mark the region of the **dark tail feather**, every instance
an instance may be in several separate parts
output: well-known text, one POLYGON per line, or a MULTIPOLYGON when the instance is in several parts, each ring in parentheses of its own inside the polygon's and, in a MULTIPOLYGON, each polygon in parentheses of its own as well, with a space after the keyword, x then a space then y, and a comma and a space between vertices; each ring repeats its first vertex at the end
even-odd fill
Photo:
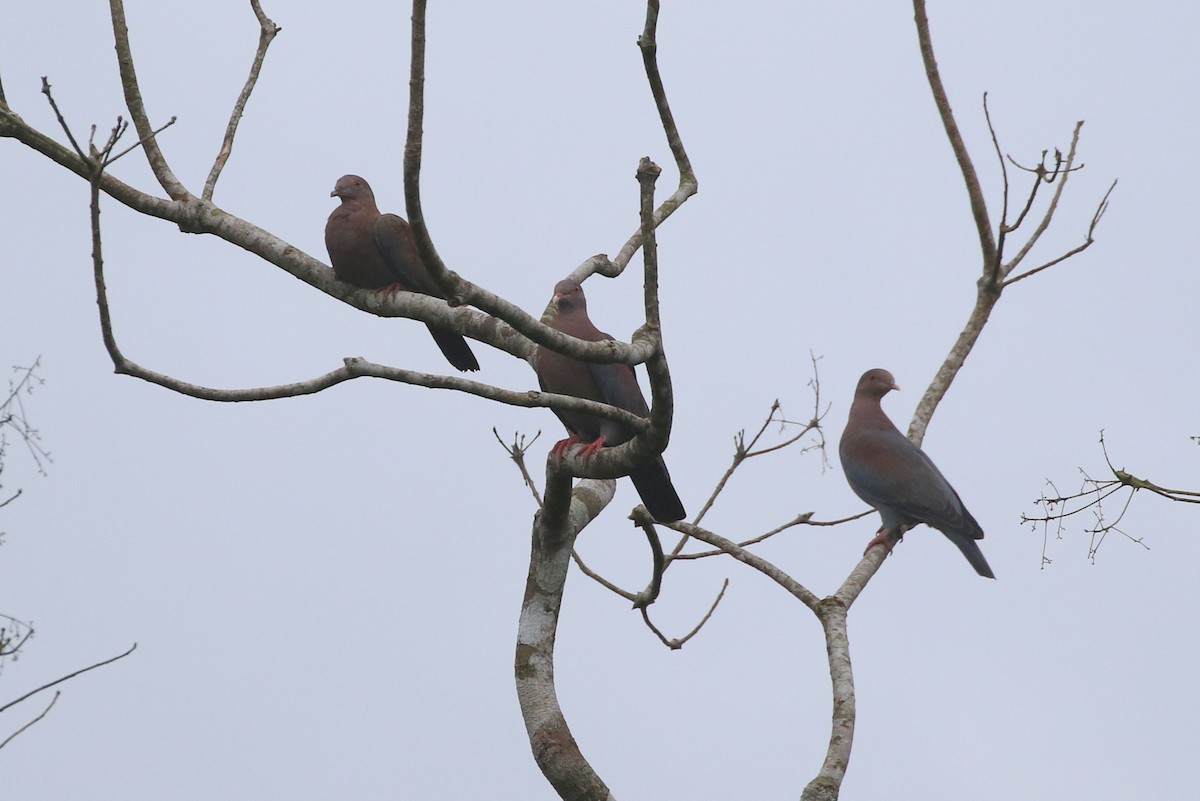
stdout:
POLYGON ((478 363, 465 338, 456 333, 436 328, 431 325, 427 326, 436 343, 449 362, 457 369, 461 371, 476 371, 480 369, 478 363))
POLYGON ((666 523, 678 521, 686 517, 686 513, 672 483, 664 461, 660 456, 656 461, 631 473, 630 477, 642 501, 655 520, 666 523))
POLYGON ((956 545, 979 575, 994 579, 994 575, 975 539, 959 533, 942 532, 956 545))

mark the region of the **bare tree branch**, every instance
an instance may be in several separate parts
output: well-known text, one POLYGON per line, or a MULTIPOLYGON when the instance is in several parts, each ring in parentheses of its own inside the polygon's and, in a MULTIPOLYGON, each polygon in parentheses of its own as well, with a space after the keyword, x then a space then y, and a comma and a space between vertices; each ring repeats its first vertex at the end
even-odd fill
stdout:
POLYGON ((0 614, 0 618, 9 621, 6 625, 0 627, 0 671, 2 671, 5 658, 11 657, 17 654, 26 643, 34 634, 34 628, 28 623, 6 614, 0 614))
POLYGON ((1089 231, 1085 244, 1038 268, 1009 281, 1004 280, 1034 246, 1053 218, 1070 172, 1075 169, 1074 162, 1082 121, 1076 125, 1068 155, 1063 164, 1056 155, 1056 168, 1048 174, 1043 166, 1035 171, 1035 183, 1026 206, 1014 224, 1007 221, 1009 185, 1007 173, 985 98, 984 111, 1004 179, 1003 212, 998 240, 993 235, 985 200, 976 172, 958 128, 936 65, 924 0, 913 0, 920 50, 936 106, 964 179, 981 247, 983 268, 978 282, 976 303, 966 324, 918 404, 908 430, 909 439, 920 446, 931 417, 973 349, 1005 286, 1056 264, 1090 246, 1095 226, 1107 205, 1107 193, 1089 231), (1039 225, 1015 257, 1007 264, 1003 263, 1003 247, 1007 236, 1024 220, 1040 183, 1058 180, 1058 186, 1039 225))
MULTIPOLYGON (((1056 153, 1056 163, 1054 171, 1048 174, 1041 163, 1035 173, 1035 187, 1042 182, 1051 183, 1057 180, 1057 187, 1041 220, 1029 238, 1014 257, 1003 267, 1001 277, 1006 277, 1027 255, 1050 225, 1070 175, 1074 169, 1074 162, 1083 121, 1076 122, 1065 163, 1060 161, 1060 154, 1056 153)), ((1032 205, 1032 191, 1029 205, 1032 205)))
POLYGON ((504 443, 494 426, 493 433, 500 445, 509 455, 512 460, 517 466, 524 482, 531 492, 538 507, 543 508, 543 502, 537 486, 527 468, 525 457, 529 447, 540 437, 540 429, 529 442, 525 442, 525 436, 514 433, 514 438, 511 446, 504 443))
POLYGON ((68 674, 28 692, 12 701, 0 706, 0 714, 14 706, 43 691, 94 669, 105 666, 126 657, 136 649, 137 645, 135 642, 128 650, 116 656, 96 663, 68 674))
POLYGON ((652 573, 650 583, 633 599, 633 608, 642 610, 644 614, 648 607, 656 601, 660 593, 665 561, 660 539, 655 528, 655 522, 643 505, 639 506, 631 516, 646 535, 651 550, 652 560, 652 573))
POLYGON ((259 0, 251 0, 251 6, 260 26, 260 33, 257 49, 246 81, 234 105, 221 146, 204 186, 202 198, 211 201, 216 184, 225 165, 232 152, 235 135, 246 105, 258 79, 268 49, 274 38, 281 30, 262 10, 259 0))
POLYGON ((518 630, 515 664, 517 694, 534 758, 547 779, 562 798, 603 801, 611 798, 611 793, 584 757, 570 730, 557 699, 554 674, 554 647, 557 627, 573 544, 580 531, 600 514, 613 497, 615 486, 613 482, 582 481, 572 492, 570 475, 548 460, 545 496, 546 504, 536 515, 533 527, 530 566, 518 630))
POLYGON ((831 734, 826 756, 817 775, 805 788, 801 796, 802 801, 836 801, 840 793, 840 787, 849 763, 856 719, 856 703, 846 621, 847 607, 837 596, 824 599, 816 612, 824 631, 833 694, 831 734))
MULTIPOLYGON (((808 383, 814 394, 813 417, 803 425, 800 432, 781 442, 755 450, 756 446, 768 427, 777 422, 781 430, 788 425, 797 425, 782 418, 782 407, 777 398, 773 403, 766 418, 747 446, 744 429, 734 437, 735 450, 731 464, 719 480, 702 508, 692 522, 698 525, 713 505, 733 474, 747 459, 771 453, 790 446, 812 431, 817 431, 817 442, 801 450, 802 454, 814 448, 824 451, 825 443, 820 423, 829 408, 821 409, 819 376, 817 366, 818 358, 810 353, 813 369, 813 376, 808 383)), ((791 522, 763 535, 741 544, 742 546, 763 540, 791 526, 808 521, 804 514, 791 522)), ((677 542, 668 558, 668 564, 679 557, 688 540, 686 535, 677 542)), ((720 552, 710 552, 703 555, 715 555, 720 552)), ((698 558, 690 555, 681 558, 698 558)))
POLYGON ((670 527, 711 545, 753 568, 774 581, 786 591, 815 612, 820 601, 814 594, 796 580, 767 560, 725 538, 699 526, 683 522, 672 523, 670 527))
POLYGON ((147 160, 155 176, 170 198, 177 201, 194 199, 171 170, 153 134, 153 127, 149 121, 136 74, 122 0, 110 0, 110 11, 122 87, 129 113, 146 153, 147 160))
POLYGON ((1087 558, 1092 561, 1109 533, 1115 532, 1148 550, 1149 546, 1139 537, 1134 537, 1119 527, 1137 491, 1144 490, 1177 503, 1200 504, 1200 492, 1164 487, 1114 466, 1108 454, 1103 430, 1098 439, 1108 468, 1114 478, 1109 480, 1094 479, 1081 467, 1082 482, 1079 492, 1067 495, 1062 494, 1051 480, 1045 482, 1053 491, 1053 498, 1044 492, 1034 504, 1043 508, 1044 513, 1036 516, 1022 514, 1020 522, 1029 524, 1035 532, 1040 526, 1043 536, 1042 568, 1052 562, 1045 553, 1051 525, 1055 526, 1055 538, 1061 539, 1067 519, 1086 512, 1091 512, 1093 524, 1083 529, 1090 537, 1087 558), (1105 513, 1104 502, 1123 489, 1129 490, 1116 517, 1111 519, 1105 513))
POLYGON ((1095 230, 1107 209, 1110 195, 1116 187, 1118 181, 1114 180, 1100 202, 1089 225, 1085 240, 1082 244, 1051 260, 1037 267, 1011 278, 1006 279, 1003 284, 1005 287, 1036 274, 1070 258, 1086 249, 1093 244, 1095 230))
MULTIPOLYGON (((40 355, 29 367, 13 366, 13 372, 18 374, 18 378, 9 380, 8 394, 0 404, 0 470, 7 447, 5 429, 11 429, 25 446, 39 474, 46 475, 46 463, 53 463, 53 456, 43 446, 39 431, 33 424, 24 403, 24 396, 31 394, 36 386, 42 385, 43 381, 37 374, 40 363, 40 355)), ((0 503, 0 508, 21 495, 19 491, 13 496, 0 503)))
POLYGON ((921 55, 936 107, 963 177, 985 263, 993 262, 997 250, 985 201, 979 179, 955 120, 936 62, 924 0, 914 0, 915 19, 921 55))
POLYGON ((62 129, 68 138, 76 154, 81 158, 87 157, 75 138, 69 126, 61 112, 55 100, 51 91, 51 87, 46 76, 42 76, 42 93, 45 95, 62 129))
POLYGON ((632 604, 636 602, 637 598, 637 594, 620 587, 589 567, 578 553, 578 549, 573 549, 571 556, 582 573, 587 577, 611 592, 623 598, 632 604))
POLYGON ((679 650, 691 639, 697 634, 712 617, 717 607, 722 600, 729 585, 729 580, 725 578, 721 589, 709 609, 692 630, 682 637, 668 639, 656 625, 650 620, 648 610, 644 607, 640 609, 645 624, 658 638, 663 644, 671 650, 679 650))
MULTIPOLYGON (((656 34, 660 0, 648 0, 645 27, 637 43, 642 52, 644 67, 659 116, 679 174, 678 188, 653 212, 653 224, 656 229, 690 197, 698 191, 698 183, 668 102, 658 66, 656 34)), ((627 265, 643 242, 644 228, 626 242, 611 263, 618 274, 627 265)))
MULTIPOLYGON (((764 533, 737 543, 739 547, 745 548, 762 542, 776 535, 796 526, 830 527, 836 526, 862 518, 874 513, 874 510, 869 509, 855 515, 828 521, 815 521, 811 519, 813 512, 804 513, 781 525, 764 533)), ((669 558, 670 562, 677 561, 703 559, 721 555, 725 552, 718 550, 708 550, 699 552, 671 554, 669 558)))
POLYGON ((56 691, 53 697, 49 703, 39 714, 19 728, 0 743, 0 749, 2 749, 18 736, 44 718, 55 704, 61 695, 61 691, 56 691))

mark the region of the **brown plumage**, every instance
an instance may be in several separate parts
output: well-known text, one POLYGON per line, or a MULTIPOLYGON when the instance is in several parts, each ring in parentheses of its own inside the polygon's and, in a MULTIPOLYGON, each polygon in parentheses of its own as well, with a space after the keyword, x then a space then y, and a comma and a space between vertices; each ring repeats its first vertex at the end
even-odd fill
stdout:
MULTIPOLYGON (((539 345, 535 357, 535 367, 541 388, 545 391, 604 402, 647 418, 650 413, 631 366, 620 364, 598 364, 579 361, 539 345)), ((554 409, 555 413, 564 424, 571 436, 555 445, 555 451, 560 453, 567 447, 578 442, 589 443, 580 454, 586 458, 603 447, 619 445, 633 438, 635 432, 618 422, 584 413, 554 409)), ((672 483, 661 455, 629 475, 648 511, 659 522, 673 522, 684 518, 686 513, 672 483)), ((589 319, 582 287, 575 281, 565 280, 556 284, 554 298, 557 314, 549 325, 556 330, 583 340, 598 341, 614 338, 595 327, 589 319)))
POLYGON ((872 369, 863 374, 858 383, 839 449, 840 460, 851 490, 880 513, 882 524, 877 536, 867 545, 883 544, 890 550, 906 530, 922 522, 941 531, 963 554, 979 575, 994 579, 993 573, 976 541, 985 537, 981 527, 965 507, 957 493, 925 453, 900 432, 881 409, 883 395, 898 388, 891 373, 882 369, 872 369))
MULTIPOLYGON (((365 289, 395 288, 443 299, 444 295, 421 261, 409 223, 397 215, 379 213, 370 185, 358 175, 344 175, 337 182, 330 196, 341 198, 341 204, 330 214, 325 231, 326 245, 335 274, 340 280, 365 289)), ((426 324, 433 338, 449 362, 460 371, 479 370, 479 365, 466 340, 459 334, 426 324)))

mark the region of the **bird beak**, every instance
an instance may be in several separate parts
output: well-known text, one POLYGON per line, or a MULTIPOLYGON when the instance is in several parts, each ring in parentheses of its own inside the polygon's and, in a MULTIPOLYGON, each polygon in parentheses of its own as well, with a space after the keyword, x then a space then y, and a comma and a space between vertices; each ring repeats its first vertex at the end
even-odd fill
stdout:
POLYGON ((330 193, 330 197, 337 197, 338 195, 336 188, 330 193))
POLYGON ((900 391, 901 387, 897 384, 893 382, 890 388, 893 390, 900 391))

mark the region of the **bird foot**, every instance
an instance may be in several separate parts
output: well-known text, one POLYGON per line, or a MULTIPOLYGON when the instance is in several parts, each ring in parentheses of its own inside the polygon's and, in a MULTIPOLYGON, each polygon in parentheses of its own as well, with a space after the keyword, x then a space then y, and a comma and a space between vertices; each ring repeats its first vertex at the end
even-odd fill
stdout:
POLYGON ((898 535, 894 535, 885 528, 880 528, 875 537, 869 542, 864 551, 864 556, 874 547, 878 545, 883 545, 889 555, 895 546, 902 538, 902 534, 898 535))
POLYGON ((390 300, 394 299, 397 293, 407 290, 402 283, 394 283, 386 286, 379 287, 376 291, 382 294, 390 300))
POLYGON ((566 451, 571 447, 581 441, 578 436, 572 435, 558 442, 552 447, 551 452, 557 459, 562 459, 566 451))
POLYGON ((603 448, 605 444, 605 438, 602 435, 592 442, 587 444, 580 450, 578 454, 585 464, 603 448))

